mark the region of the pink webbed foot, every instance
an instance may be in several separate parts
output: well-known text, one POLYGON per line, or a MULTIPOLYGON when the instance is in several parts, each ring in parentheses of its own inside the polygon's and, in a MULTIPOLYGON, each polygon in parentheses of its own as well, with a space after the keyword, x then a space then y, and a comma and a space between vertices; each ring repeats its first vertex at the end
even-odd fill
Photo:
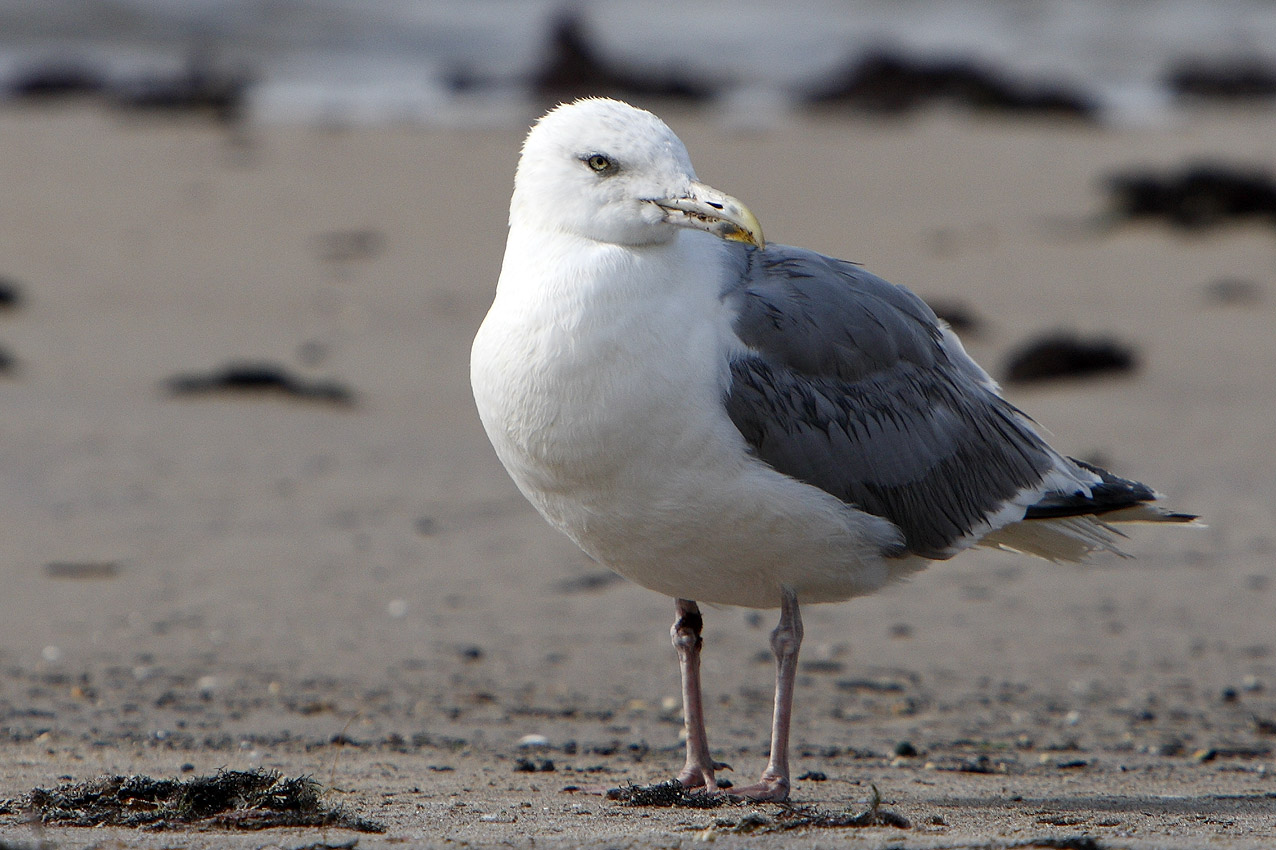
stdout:
POLYGON ((731 766, 727 763, 714 761, 712 765, 714 783, 712 788, 707 788, 705 772, 698 767, 688 765, 676 776, 676 781, 685 789, 689 790, 704 789, 710 793, 717 793, 721 791, 729 792, 729 789, 723 789, 718 786, 716 780, 716 771, 731 770, 731 766))
POLYGON ((790 792, 790 783, 787 777, 771 777, 764 774, 760 781, 750 785, 719 790, 719 793, 748 800, 759 802, 783 802, 787 800, 790 792))

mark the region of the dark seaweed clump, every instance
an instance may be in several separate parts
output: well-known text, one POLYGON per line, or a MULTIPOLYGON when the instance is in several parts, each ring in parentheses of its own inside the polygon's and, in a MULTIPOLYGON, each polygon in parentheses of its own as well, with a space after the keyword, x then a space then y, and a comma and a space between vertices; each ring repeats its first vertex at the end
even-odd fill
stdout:
POLYGON ((845 812, 827 812, 811 807, 790 807, 783 810, 774 818, 774 822, 766 831, 789 831, 797 829, 836 828, 892 827, 902 829, 911 829, 911 823, 907 818, 893 811, 882 808, 876 800, 866 809, 857 813, 845 812))
POLYGON ((321 804, 321 786, 309 777, 286 778, 273 771, 220 771, 216 775, 196 777, 183 781, 137 776, 105 776, 83 783, 62 785, 54 789, 35 789, 10 807, 32 812, 43 824, 86 827, 111 826, 157 829, 192 826, 237 830, 255 830, 279 827, 337 827, 363 832, 384 832, 382 825, 321 804))
POLYGON ((332 381, 309 381, 296 377, 280 366, 267 363, 231 363, 220 370, 207 374, 182 374, 170 378, 167 383, 167 390, 174 395, 199 395, 219 393, 256 394, 275 394, 303 400, 326 402, 341 405, 348 405, 354 402, 354 393, 342 384, 332 381))
POLYGON ((798 806, 782 803, 780 810, 773 818, 753 811, 734 823, 719 823, 737 833, 776 833, 796 830, 887 827, 910 829, 912 824, 905 816, 881 806, 881 795, 873 785, 872 795, 867 808, 859 812, 844 811, 828 812, 813 806, 798 806))
POLYGON ((1276 226, 1276 179, 1265 169, 1212 161, 1194 161, 1180 168, 1162 171, 1148 168, 1133 168, 1112 174, 1105 183, 1109 198, 1110 215, 1117 220, 1158 220, 1182 230, 1203 230, 1239 220, 1255 220, 1276 226))
POLYGON ((23 300, 21 287, 14 281, 0 276, 0 310, 13 310, 21 305, 23 300))
POLYGON ((51 103, 75 98, 100 97, 111 107, 133 114, 170 115, 204 115, 230 127, 246 118, 248 94, 255 81, 250 73, 222 68, 216 55, 205 49, 197 49, 191 53, 184 68, 168 74, 155 73, 128 80, 112 80, 104 68, 92 66, 76 58, 64 59, 53 57, 19 70, 0 94, 14 101, 30 104, 51 103))
POLYGON ((710 809, 735 803, 739 800, 726 794, 711 795, 700 791, 687 789, 675 779, 659 784, 647 786, 629 785, 608 790, 606 795, 608 799, 633 807, 660 807, 710 809))
POLYGON ((6 94, 8 98, 16 101, 41 103, 78 97, 98 95, 107 89, 107 81, 105 73, 78 60, 52 59, 17 69, 8 84, 6 94))
POLYGON ((533 76, 533 86, 542 95, 561 100, 590 95, 609 94, 624 97, 665 97, 696 101, 705 100, 713 94, 712 88, 682 70, 666 68, 651 71, 625 65, 600 56, 581 17, 574 11, 560 16, 553 24, 548 55, 543 65, 533 76))
POLYGON ((1166 76, 1166 84, 1177 99, 1184 100, 1208 100, 1226 102, 1244 102, 1263 101, 1276 98, 1276 66, 1256 57, 1215 60, 1193 59, 1174 66, 1166 76))
POLYGON ((1092 98, 1061 83, 1017 80, 1007 73, 970 59, 918 57, 888 49, 880 49, 850 62, 821 88, 807 96, 810 103, 843 106, 870 114, 897 115, 939 103, 952 104, 979 112, 1090 120, 1095 117, 1097 106, 1092 98))
POLYGON ((1129 346, 1108 337, 1084 338, 1069 332, 1058 331, 1029 341, 1011 353, 1006 369, 1006 381, 1012 383, 1026 383, 1070 377, 1087 377, 1100 374, 1127 373, 1137 368, 1137 358, 1134 350, 1129 346))

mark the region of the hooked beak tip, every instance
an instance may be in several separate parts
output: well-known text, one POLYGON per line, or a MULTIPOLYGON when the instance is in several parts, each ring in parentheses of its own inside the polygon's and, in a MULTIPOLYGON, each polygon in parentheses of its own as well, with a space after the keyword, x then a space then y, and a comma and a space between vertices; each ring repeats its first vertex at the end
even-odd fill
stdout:
POLYGON ((760 223, 748 207, 736 198, 703 183, 693 182, 686 196, 655 201, 665 212, 666 220, 675 225, 705 231, 725 240, 746 243, 761 249, 766 246, 760 223))

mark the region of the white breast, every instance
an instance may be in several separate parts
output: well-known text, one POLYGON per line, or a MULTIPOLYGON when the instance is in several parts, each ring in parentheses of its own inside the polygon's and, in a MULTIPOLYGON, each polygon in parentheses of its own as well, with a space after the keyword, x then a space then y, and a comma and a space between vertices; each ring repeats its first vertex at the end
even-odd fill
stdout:
POLYGON ((511 232, 496 299, 474 342, 470 374, 480 416, 499 457, 520 489, 546 518, 594 557, 640 584, 672 596, 764 608, 778 604, 780 583, 793 585, 805 602, 844 598, 877 589, 891 577, 876 551, 894 533, 889 523, 853 510, 823 492, 779 474, 754 459, 723 409, 731 351, 740 345, 720 296, 723 280, 686 280, 684 269, 723 268, 711 255, 725 243, 690 231, 666 245, 633 248, 516 227, 511 232))

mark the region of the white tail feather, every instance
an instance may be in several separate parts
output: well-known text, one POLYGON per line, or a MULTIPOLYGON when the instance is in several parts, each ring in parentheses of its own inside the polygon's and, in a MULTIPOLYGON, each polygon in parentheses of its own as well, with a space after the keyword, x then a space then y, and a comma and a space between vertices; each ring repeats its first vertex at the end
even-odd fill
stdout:
POLYGON ((1079 562, 1085 560, 1093 551, 1107 551, 1122 557, 1130 557, 1116 545, 1116 538, 1122 535, 1106 523, 1091 516, 1072 517, 1023 521, 1011 524, 988 534, 979 541, 979 546, 1015 551, 1056 562, 1079 562))
POLYGON ((979 541, 978 546, 1014 551, 1058 562, 1080 562, 1096 551, 1107 551, 1122 557, 1132 557, 1117 546, 1117 538, 1126 536, 1111 523, 1173 523, 1196 527, 1205 527, 1194 517, 1177 513, 1149 504, 1139 504, 1106 514, 1100 519, 1091 515, 1025 520, 1009 524, 986 535, 979 541))

